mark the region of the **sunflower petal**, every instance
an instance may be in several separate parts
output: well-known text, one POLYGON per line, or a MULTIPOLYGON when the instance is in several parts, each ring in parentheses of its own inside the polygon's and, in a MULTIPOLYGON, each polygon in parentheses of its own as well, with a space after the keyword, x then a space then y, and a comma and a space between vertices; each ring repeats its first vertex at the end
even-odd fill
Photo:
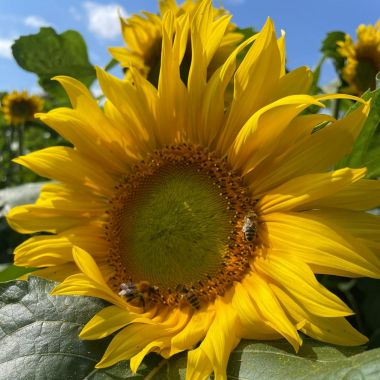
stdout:
POLYGON ((95 165, 72 148, 66 147, 50 147, 19 157, 13 160, 44 177, 75 185, 82 184, 103 195, 112 195, 113 191, 113 186, 115 182, 113 178, 98 166, 95 165))
POLYGON ((213 368, 215 379, 227 379, 226 374, 226 370, 229 356, 232 350, 236 347, 240 340, 237 336, 238 318, 236 312, 221 300, 215 302, 216 310, 216 315, 214 320, 210 327, 206 336, 197 350, 189 351, 187 371, 186 376, 189 378, 204 378, 211 373, 204 372, 210 370, 210 363, 213 368))
POLYGON ((369 248, 343 230, 339 230, 335 225, 329 226, 328 219, 321 220, 315 216, 313 212, 304 212, 300 215, 294 214, 269 214, 263 218, 264 225, 262 230, 267 232, 262 234, 262 239, 274 249, 288 252, 304 262, 310 264, 330 268, 330 273, 339 275, 343 270, 347 274, 351 273, 356 278, 358 275, 379 278, 380 268, 379 260, 369 248))
POLYGON ((302 343, 302 341, 298 334, 294 325, 290 322, 278 301, 276 297, 271 290, 268 284, 260 275, 254 273, 251 275, 246 277, 246 290, 248 291, 251 301, 258 312, 261 316, 263 321, 289 341, 289 342, 293 347, 296 352, 298 352, 299 348, 302 343))
POLYGON ((134 321, 138 317, 127 310, 126 310, 116 306, 110 306, 103 309, 94 316, 84 327, 79 335, 81 339, 88 340, 101 339, 124 327, 134 321))
POLYGON ((347 346, 351 346, 360 345, 365 343, 369 340, 349 324, 346 319, 342 317, 332 318, 327 318, 316 316, 308 312, 308 310, 299 306, 296 301, 279 287, 273 284, 270 285, 270 286, 287 312, 296 323, 303 322, 301 331, 315 339, 328 343, 347 346))
POLYGON ((272 251, 266 259, 256 259, 253 266, 262 274, 269 277, 271 282, 279 285, 293 295, 302 306, 317 316, 334 317, 351 315, 352 311, 336 296, 318 283, 313 273, 309 267, 301 261, 293 258, 289 255, 281 255, 281 252, 272 251))
POLYGON ((316 174, 309 174, 295 178, 267 192, 260 200, 257 206, 261 214, 265 214, 273 212, 282 212, 294 209, 308 203, 338 192, 338 191, 363 177, 366 173, 366 169, 353 169, 345 168, 333 172, 316 174))

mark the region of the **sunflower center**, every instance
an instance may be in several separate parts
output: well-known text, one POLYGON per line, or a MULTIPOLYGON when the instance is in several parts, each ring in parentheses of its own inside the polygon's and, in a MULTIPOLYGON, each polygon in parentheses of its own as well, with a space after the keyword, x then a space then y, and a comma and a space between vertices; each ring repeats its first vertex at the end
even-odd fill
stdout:
POLYGON ((376 65, 376 63, 373 59, 369 58, 364 58, 364 57, 360 59, 359 58, 356 70, 356 81, 359 88, 363 92, 369 89, 374 90, 376 87, 376 75, 380 68, 380 64, 376 65))
POLYGON ((29 102, 25 100, 20 100, 18 101, 14 101, 11 106, 11 111, 12 115, 20 117, 29 117, 33 116, 33 105, 29 102))
POLYGON ((256 222, 253 209, 255 205, 247 194, 247 190, 239 177, 230 171, 225 160, 218 159, 212 154, 199 147, 185 144, 165 148, 156 152, 135 166, 130 174, 124 178, 116 188, 115 195, 111 202, 110 217, 106 227, 106 234, 111 245, 109 261, 116 271, 116 276, 110 281, 116 291, 122 289, 120 293, 132 301, 142 300, 144 304, 158 302, 171 305, 184 302, 198 308, 201 303, 223 294, 233 281, 239 281, 249 267, 249 259, 253 254, 256 222), (144 291, 140 291, 139 285, 144 284, 144 291))
POLYGON ((146 280, 158 286, 170 287, 175 288, 177 283, 183 283, 189 285, 193 282, 205 279, 206 274, 214 275, 221 268, 223 252, 227 250, 229 228, 229 215, 226 202, 220 197, 210 179, 204 175, 194 172, 193 168, 169 165, 158 169, 153 175, 144 178, 137 188, 136 195, 132 202, 130 211, 124 215, 121 232, 121 245, 124 250, 121 254, 121 258, 128 272, 133 273, 136 280, 146 280))

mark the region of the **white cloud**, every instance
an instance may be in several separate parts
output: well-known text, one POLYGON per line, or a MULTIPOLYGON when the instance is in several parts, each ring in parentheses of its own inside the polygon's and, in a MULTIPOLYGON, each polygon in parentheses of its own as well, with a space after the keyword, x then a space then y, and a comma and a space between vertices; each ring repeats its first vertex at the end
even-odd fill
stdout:
POLYGON ((114 3, 105 5, 88 1, 86 1, 83 6, 87 13, 88 23, 88 27, 90 31, 96 35, 101 38, 108 39, 112 39, 120 35, 120 25, 118 17, 119 12, 123 17, 127 17, 127 13, 121 5, 114 3))
POLYGON ((28 16, 23 20, 25 25, 28 26, 38 28, 48 26, 51 24, 39 16, 31 15, 29 16, 28 16))
POLYGON ((14 40, 10 38, 0 38, 0 57, 4 58, 11 59, 12 57, 11 45, 13 44, 14 40))

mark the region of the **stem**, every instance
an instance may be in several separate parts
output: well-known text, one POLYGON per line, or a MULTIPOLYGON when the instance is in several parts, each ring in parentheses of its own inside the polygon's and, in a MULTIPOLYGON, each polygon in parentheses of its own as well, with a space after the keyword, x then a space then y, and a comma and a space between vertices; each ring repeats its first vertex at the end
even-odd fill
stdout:
POLYGON ((339 114, 340 110, 341 99, 336 99, 334 103, 333 113, 333 117, 336 119, 338 119, 339 118, 339 114))
POLYGON ((19 125, 18 128, 18 149, 19 155, 23 155, 23 143, 24 125, 19 125))
POLYGON ((143 379, 145 380, 149 380, 153 379, 153 378, 161 369, 168 361, 167 359, 163 359, 156 367, 152 369, 152 371, 143 379))

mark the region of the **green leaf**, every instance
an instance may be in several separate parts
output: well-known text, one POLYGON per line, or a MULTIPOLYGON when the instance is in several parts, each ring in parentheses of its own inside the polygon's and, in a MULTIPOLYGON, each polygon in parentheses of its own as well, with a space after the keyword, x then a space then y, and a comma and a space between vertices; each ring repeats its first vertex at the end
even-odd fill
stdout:
POLYGON ((132 374, 129 369, 129 363, 124 361, 112 367, 104 369, 94 369, 95 365, 100 359, 111 339, 106 339, 94 341, 83 341, 78 338, 79 333, 87 321, 96 313, 107 305, 104 301, 90 297, 58 296, 50 296, 50 292, 55 283, 32 276, 29 281, 17 281, 0 284, 0 379, 43 379, 56 380, 69 379, 76 380, 80 379, 95 380, 144 379, 160 359, 156 356, 151 356, 141 368, 137 374, 132 374))
MULTIPOLYGON (((315 380, 320 379, 342 380, 355 379, 377 379, 380 375, 380 349, 363 352, 363 347, 336 347, 320 343, 306 338, 298 354, 295 354, 290 344, 284 341, 276 341, 263 343, 243 341, 231 354, 227 370, 227 378, 238 380, 279 380, 290 379, 294 380, 301 379, 315 380)), ((185 379, 186 355, 181 354, 174 357, 164 365, 155 378, 162 380, 185 379)))
MULTIPOLYGON (((371 99, 371 109, 368 117, 356 141, 350 154, 341 161, 336 167, 348 167, 355 168, 367 166, 367 173, 366 177, 371 178, 377 178, 380 174, 380 95, 380 89, 374 91, 365 93, 362 97, 366 100, 371 99)), ((358 106, 356 103, 349 111, 358 106)))
POLYGON ((250 27, 246 27, 248 28, 237 28, 233 31, 236 33, 239 33, 243 35, 244 36, 243 41, 247 39, 256 34, 257 34, 257 32, 254 28, 250 27))
POLYGON ((76 78, 89 87, 96 77, 95 70, 88 60, 87 47, 81 35, 76 31, 70 30, 66 31, 61 34, 57 34, 53 28, 45 27, 40 29, 39 33, 32 35, 22 36, 16 40, 12 47, 13 56, 19 65, 24 69, 38 75, 39 79, 39 83, 44 90, 54 97, 64 97, 65 93, 59 84, 55 81, 51 81, 51 78, 57 75, 67 75, 76 78))
POLYGON ((14 280, 22 276, 22 275, 30 273, 34 271, 39 268, 24 267, 20 267, 13 265, 9 265, 4 269, 0 271, 0 283, 9 281, 14 280))
POLYGON ((340 31, 334 31, 328 33, 325 39, 323 40, 321 49, 320 50, 325 56, 332 59, 335 67, 339 72, 343 68, 345 60, 337 51, 338 47, 337 42, 345 40, 345 33, 340 31))

